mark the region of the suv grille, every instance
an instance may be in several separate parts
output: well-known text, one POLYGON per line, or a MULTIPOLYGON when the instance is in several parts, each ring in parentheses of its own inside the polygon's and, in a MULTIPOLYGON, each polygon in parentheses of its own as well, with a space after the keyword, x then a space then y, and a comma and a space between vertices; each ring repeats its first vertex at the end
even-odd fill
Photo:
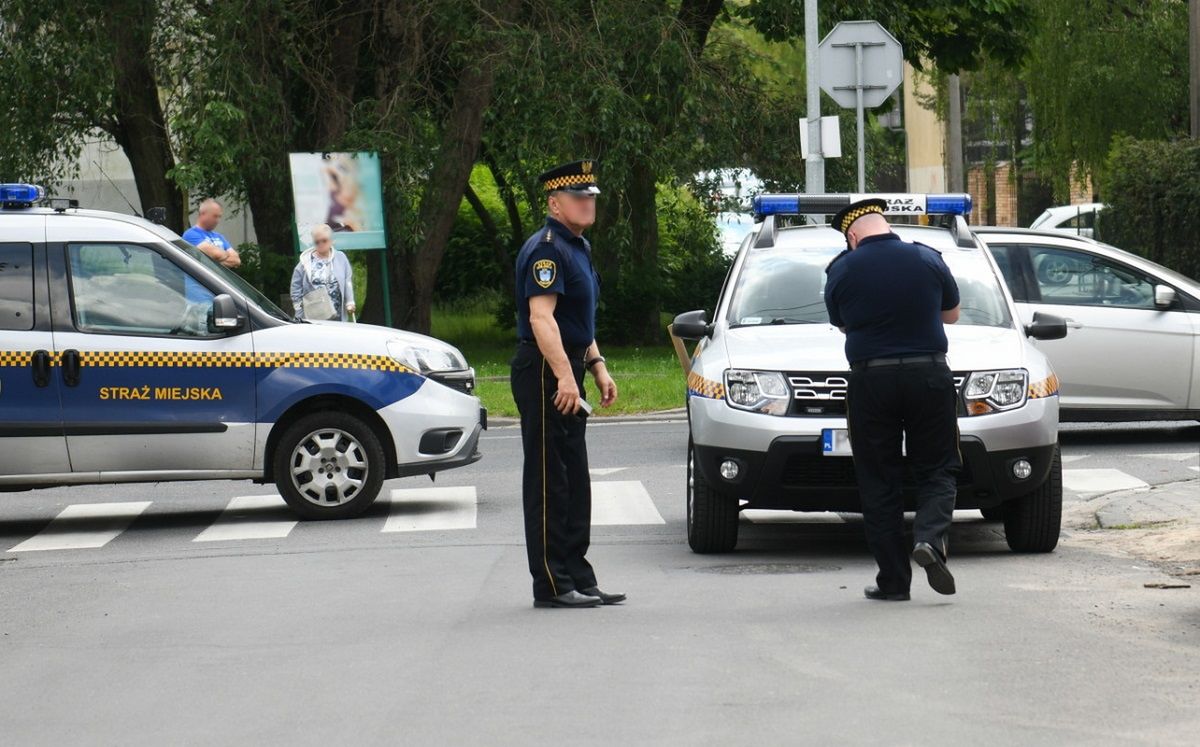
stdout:
MULTIPOLYGON (((837 416, 846 417, 846 395, 848 387, 848 374, 844 372, 801 372, 803 373, 785 373, 793 394, 788 416, 797 417, 824 417, 837 416)), ((955 390, 961 395, 961 390, 965 380, 965 374, 954 373, 955 390)), ((958 415, 965 415, 965 410, 960 397, 958 399, 958 415)))

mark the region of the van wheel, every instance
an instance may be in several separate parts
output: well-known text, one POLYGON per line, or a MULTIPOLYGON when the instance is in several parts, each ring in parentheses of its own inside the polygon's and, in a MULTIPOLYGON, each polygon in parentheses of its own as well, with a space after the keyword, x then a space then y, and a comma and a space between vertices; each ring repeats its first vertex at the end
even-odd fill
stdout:
POLYGON ((1056 444, 1049 474, 1043 484, 1033 491, 1005 505, 1004 523, 1006 539, 1009 546, 1014 552, 1035 553, 1053 552, 1059 539, 1062 510, 1062 473, 1060 451, 1056 444))
POLYGON ((303 518, 316 520, 349 518, 360 514, 374 502, 381 487, 385 470, 383 448, 372 429, 358 418, 342 412, 324 411, 305 416, 287 428, 277 443, 273 458, 274 475, 279 492, 290 507, 303 518))
POLYGON ((695 468, 694 449, 689 439, 687 470, 687 528, 689 545, 694 552, 701 554, 731 552, 737 544, 739 516, 738 503, 734 498, 714 490, 695 468))

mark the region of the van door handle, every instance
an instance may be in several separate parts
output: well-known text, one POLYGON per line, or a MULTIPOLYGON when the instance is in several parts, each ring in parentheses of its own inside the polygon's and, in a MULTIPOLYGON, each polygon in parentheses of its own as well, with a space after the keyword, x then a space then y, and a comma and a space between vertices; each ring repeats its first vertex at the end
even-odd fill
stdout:
POLYGON ((34 382, 36 386, 40 388, 48 386, 50 381, 50 370, 51 356, 49 352, 45 350, 37 350, 32 354, 31 363, 31 368, 34 382))
POLYGON ((64 383, 68 386, 73 387, 79 385, 80 375, 80 355, 78 350, 64 350, 61 356, 62 375, 64 383))

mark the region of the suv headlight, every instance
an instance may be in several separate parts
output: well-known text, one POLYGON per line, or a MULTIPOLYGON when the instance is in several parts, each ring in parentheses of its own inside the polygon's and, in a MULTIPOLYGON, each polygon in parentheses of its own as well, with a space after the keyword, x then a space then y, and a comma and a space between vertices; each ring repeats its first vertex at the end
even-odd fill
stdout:
POLYGON ((773 372, 730 369, 725 372, 725 388, 727 403, 734 408, 772 415, 786 415, 789 407, 791 392, 787 381, 781 372, 773 372))
POLYGON ((974 372, 969 375, 963 385, 962 394, 968 415, 980 415, 1019 408, 1025 404, 1028 394, 1028 373, 1023 369, 974 372))
POLYGON ((450 371, 465 370, 467 366, 465 359, 456 349, 450 347, 440 348, 409 344, 399 340, 392 340, 387 343, 387 349, 390 356, 398 362, 423 374, 450 371))

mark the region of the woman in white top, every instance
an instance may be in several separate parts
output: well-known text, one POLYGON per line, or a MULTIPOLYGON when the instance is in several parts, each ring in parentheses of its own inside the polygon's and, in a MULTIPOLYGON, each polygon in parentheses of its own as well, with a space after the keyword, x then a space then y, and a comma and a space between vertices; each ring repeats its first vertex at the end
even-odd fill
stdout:
POLYGON ((322 318, 346 322, 347 315, 356 311, 352 278, 352 268, 345 254, 335 249, 332 238, 334 234, 327 224, 319 224, 311 230, 313 244, 311 248, 302 253, 293 274, 290 293, 296 317, 306 319, 305 305, 311 309, 321 308, 323 296, 328 295, 330 316, 322 318))

